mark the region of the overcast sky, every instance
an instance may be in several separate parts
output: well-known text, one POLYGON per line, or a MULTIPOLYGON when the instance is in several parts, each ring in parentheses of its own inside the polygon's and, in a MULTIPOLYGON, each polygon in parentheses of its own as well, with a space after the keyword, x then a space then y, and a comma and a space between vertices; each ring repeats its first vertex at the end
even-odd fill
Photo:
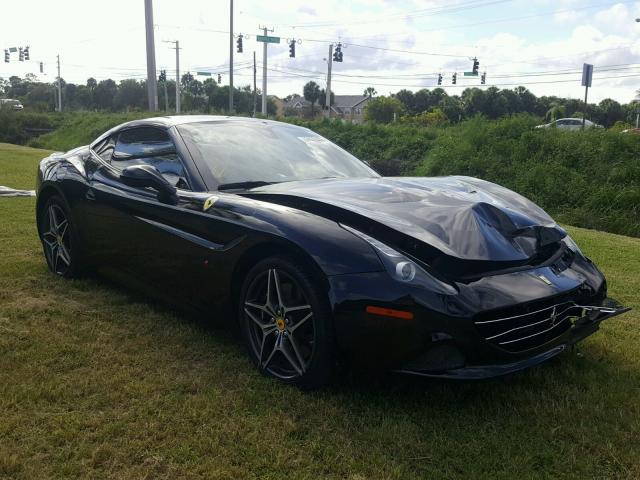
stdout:
MULTIPOLYGON (((640 24, 633 21, 640 16, 640 1, 574 0, 324 0, 320 2, 292 0, 235 0, 235 32, 251 36, 244 40, 244 54, 234 54, 236 87, 252 83, 252 54, 255 49, 258 61, 258 88, 261 84, 262 45, 254 40, 260 24, 273 28, 283 43, 269 46, 269 93, 281 96, 302 92, 302 85, 312 79, 325 86, 329 43, 343 42, 344 63, 334 63, 333 91, 337 94, 359 94, 368 86, 374 86, 380 95, 403 89, 433 88, 439 71, 443 74, 443 87, 451 94, 460 93, 465 86, 479 85, 479 79, 463 77, 463 72, 471 69, 471 57, 478 56, 481 72, 487 71, 487 84, 507 88, 524 84, 536 94, 581 98, 580 73, 584 61, 595 65, 591 102, 609 97, 628 103, 640 87, 640 24), (299 39, 295 59, 288 58, 287 38, 299 39), (451 86, 451 73, 458 72, 458 86, 451 86)), ((0 24, 0 43, 3 48, 25 45, 31 46, 31 62, 19 63, 14 53, 10 64, 0 63, 0 78, 35 72, 42 81, 53 81, 56 75, 55 55, 60 54, 64 80, 83 84, 90 75, 99 79, 145 78, 146 72, 144 0, 112 0, 105 2, 82 0, 22 0, 3 3, 0 24), (38 62, 44 62, 44 74, 39 74, 38 62)), ((229 35, 229 0, 154 0, 154 14, 157 66, 175 76, 175 53, 164 40, 181 40, 181 71, 221 73, 223 84, 228 83, 229 35)))

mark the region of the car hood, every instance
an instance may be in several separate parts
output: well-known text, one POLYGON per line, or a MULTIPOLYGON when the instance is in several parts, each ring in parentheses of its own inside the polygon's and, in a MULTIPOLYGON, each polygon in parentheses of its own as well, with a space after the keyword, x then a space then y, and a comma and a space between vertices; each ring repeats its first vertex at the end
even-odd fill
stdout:
POLYGON ((357 228, 366 228, 367 232, 373 233, 377 224, 428 244, 448 256, 466 260, 497 261, 522 261, 538 255, 540 249, 563 238, 566 234, 546 212, 532 202, 510 190, 489 182, 469 177, 452 176, 431 178, 393 177, 346 179, 330 179, 287 182, 259 187, 249 191, 248 195, 257 199, 283 204, 329 217, 357 228))

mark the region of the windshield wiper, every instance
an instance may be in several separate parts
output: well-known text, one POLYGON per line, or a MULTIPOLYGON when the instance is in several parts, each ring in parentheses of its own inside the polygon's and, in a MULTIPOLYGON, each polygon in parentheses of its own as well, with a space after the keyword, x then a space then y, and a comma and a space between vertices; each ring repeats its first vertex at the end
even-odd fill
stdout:
POLYGON ((218 186, 218 190, 224 190, 245 189, 249 189, 262 186, 274 184, 279 182, 255 181, 245 181, 243 182, 239 182, 222 184, 218 186))

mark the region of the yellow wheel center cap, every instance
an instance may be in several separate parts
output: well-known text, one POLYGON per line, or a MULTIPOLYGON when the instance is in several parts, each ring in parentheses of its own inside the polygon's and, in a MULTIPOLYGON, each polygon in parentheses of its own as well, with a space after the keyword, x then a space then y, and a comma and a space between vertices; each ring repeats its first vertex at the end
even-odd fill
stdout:
POLYGON ((279 317, 277 318, 276 319, 276 325, 279 330, 282 331, 285 329, 285 322, 283 318, 279 317))

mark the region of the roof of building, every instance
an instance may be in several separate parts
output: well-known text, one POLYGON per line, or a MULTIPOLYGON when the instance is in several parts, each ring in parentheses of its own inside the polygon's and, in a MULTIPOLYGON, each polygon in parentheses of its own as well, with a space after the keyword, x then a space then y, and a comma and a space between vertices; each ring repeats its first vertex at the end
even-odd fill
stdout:
POLYGON ((334 95, 333 106, 340 108, 347 107, 354 107, 361 103, 362 103, 370 98, 369 96, 359 95, 334 95))
POLYGON ((302 96, 295 94, 293 95, 292 95, 290 99, 285 101, 284 104, 285 108, 293 108, 297 105, 304 106, 308 106, 312 104, 308 101, 302 96))

